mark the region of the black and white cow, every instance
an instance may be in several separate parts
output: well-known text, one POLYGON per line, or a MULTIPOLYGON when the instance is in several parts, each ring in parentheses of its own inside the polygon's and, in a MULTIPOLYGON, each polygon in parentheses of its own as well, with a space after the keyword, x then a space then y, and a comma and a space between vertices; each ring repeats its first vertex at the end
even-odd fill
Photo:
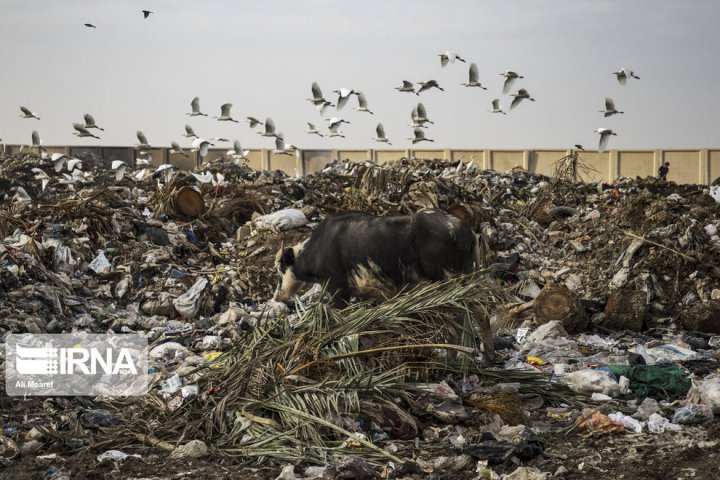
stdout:
POLYGON ((276 266, 283 277, 274 297, 275 301, 285 302, 297 293, 306 284, 326 282, 336 305, 345 305, 351 296, 384 300, 393 296, 403 287, 423 281, 438 281, 460 274, 471 272, 478 267, 477 241, 473 230, 456 217, 436 208, 411 215, 379 217, 363 213, 346 213, 328 217, 318 225, 307 240, 295 246, 281 249, 276 256, 276 266))
MULTIPOLYGON (((335 306, 345 306, 351 297, 372 298, 382 301, 392 297, 402 288, 423 281, 439 281, 457 275, 471 272, 480 267, 480 262, 477 238, 471 228, 456 217, 437 208, 410 215, 380 217, 362 213, 346 213, 328 217, 317 226, 308 239, 293 247, 281 248, 276 257, 276 265, 282 276, 282 281, 275 292, 274 301, 286 302, 307 284, 327 282, 335 306)), ((485 362, 489 364, 495 359, 489 320, 484 314, 477 319, 484 350, 485 362)))

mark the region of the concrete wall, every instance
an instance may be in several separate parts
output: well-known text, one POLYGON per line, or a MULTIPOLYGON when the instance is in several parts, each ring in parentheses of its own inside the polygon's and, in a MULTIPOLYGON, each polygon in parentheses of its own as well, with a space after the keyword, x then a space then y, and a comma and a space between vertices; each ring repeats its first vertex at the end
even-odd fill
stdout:
MULTIPOLYGON (((472 160, 479 168, 506 171, 519 167, 550 176, 558 159, 570 154, 570 150, 556 149, 507 150, 473 149, 390 149, 381 150, 353 149, 329 150, 301 150, 292 155, 278 155, 267 149, 251 149, 248 158, 249 167, 260 170, 281 170, 291 175, 308 175, 322 170, 327 164, 337 160, 372 161, 381 164, 394 161, 404 157, 410 157, 468 162, 472 160)), ((708 184, 720 176, 720 148, 710 149, 631 150, 612 150, 601 153, 594 151, 580 152, 580 157, 589 170, 584 176, 584 180, 612 182, 617 176, 629 177, 644 177, 656 175, 659 166, 666 161, 670 162, 669 180, 681 183, 708 184)), ((106 160, 108 165, 113 160, 123 160, 132 165, 141 152, 132 147, 117 147, 46 146, 47 153, 64 153, 69 155, 94 154, 106 160)), ((170 154, 167 148, 152 148, 143 150, 152 157, 151 164, 156 166, 167 162, 180 168, 190 169, 199 165, 200 158, 197 153, 186 150, 187 157, 181 154, 170 154)), ((207 161, 224 156, 227 149, 213 148, 203 160, 207 161)), ((5 153, 19 153, 21 145, 3 145, 5 153)), ((24 151, 37 152, 34 148, 23 147, 24 151)))

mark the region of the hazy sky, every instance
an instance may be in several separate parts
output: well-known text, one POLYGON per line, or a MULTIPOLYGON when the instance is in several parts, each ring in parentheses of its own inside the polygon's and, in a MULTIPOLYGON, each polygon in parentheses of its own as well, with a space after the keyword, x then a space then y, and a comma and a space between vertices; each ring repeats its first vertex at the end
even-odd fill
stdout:
POLYGON ((137 142, 134 131, 141 129, 153 146, 167 146, 173 140, 190 145, 182 135, 187 122, 203 137, 222 136, 240 140, 246 148, 273 148, 273 139, 259 136, 246 125, 188 116, 191 98, 199 95, 203 112, 218 116, 221 103, 233 103, 232 117, 271 117, 288 142, 303 148, 384 148, 372 141, 378 121, 382 122, 394 147, 411 148, 410 111, 421 100, 434 123, 425 133, 436 142, 418 144, 442 148, 567 148, 578 142, 597 149, 596 127, 610 127, 619 134, 610 140, 610 148, 720 147, 720 1, 658 0, 591 1, 527 0, 368 0, 351 2, 339 0, 148 0, 143 2, 107 0, 0 0, 0 58, 3 64, 0 85, 0 138, 7 143, 29 143, 32 129, 38 130, 45 145, 130 145, 137 142), (326 98, 336 101, 331 90, 346 87, 364 91, 374 115, 354 111, 355 98, 339 113, 329 108, 325 117, 340 116, 352 123, 341 128, 348 138, 321 138, 304 133, 308 120, 326 130, 326 122, 307 100, 313 80, 319 83, 326 98), (487 112, 494 97, 507 109, 512 98, 502 94, 502 77, 497 74, 509 68, 525 76, 512 89, 526 88, 537 102, 524 101, 506 116, 487 112), (72 122, 81 122, 85 111, 93 114, 98 124, 106 129, 99 140, 73 137, 72 122), (393 90, 404 80, 436 79, 446 92, 433 89, 418 96, 393 90), (469 62, 476 62, 487 91, 459 86, 467 79, 469 62), (612 72, 622 67, 633 69, 642 79, 620 86, 612 72), (455 51, 468 60, 441 69, 438 53, 455 51), (608 95, 625 114, 605 119, 600 112, 608 95), (21 104, 40 114, 41 120, 19 118, 21 104), (141 9, 156 12, 144 20, 141 9))

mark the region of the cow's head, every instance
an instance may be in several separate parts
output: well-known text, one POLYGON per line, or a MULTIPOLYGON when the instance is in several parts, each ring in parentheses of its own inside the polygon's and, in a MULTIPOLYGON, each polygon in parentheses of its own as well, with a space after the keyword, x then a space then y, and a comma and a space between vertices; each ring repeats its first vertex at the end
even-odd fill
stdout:
POLYGON ((275 266, 280 276, 280 282, 277 287, 272 300, 285 303, 296 294, 299 289, 302 288, 305 282, 298 280, 294 273, 294 268, 298 254, 302 251, 305 242, 291 247, 284 247, 284 243, 278 251, 275 258, 275 266))

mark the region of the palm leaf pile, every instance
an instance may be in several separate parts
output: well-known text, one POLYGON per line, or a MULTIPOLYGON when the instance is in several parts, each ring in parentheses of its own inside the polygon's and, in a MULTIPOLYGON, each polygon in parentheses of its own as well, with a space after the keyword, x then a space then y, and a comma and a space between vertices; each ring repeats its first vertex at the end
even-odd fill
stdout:
MULTIPOLYGON (((374 461, 402 460, 372 443, 368 438, 351 432, 338 418, 363 414, 363 402, 393 410, 401 417, 411 416, 403 410, 427 392, 417 386, 453 373, 476 371, 480 344, 475 328, 487 309, 493 308, 501 299, 497 290, 486 282, 480 272, 438 283, 421 285, 377 306, 362 302, 339 311, 320 301, 301 308, 296 316, 272 315, 249 331, 224 355, 188 375, 199 386, 199 393, 174 411, 170 411, 164 398, 154 391, 138 400, 115 401, 108 406, 122 421, 120 426, 103 430, 97 439, 103 447, 128 448, 152 446, 169 449, 193 439, 205 440, 213 455, 234 458, 246 462, 258 462, 268 459, 285 462, 306 461, 319 464, 346 454, 357 454, 374 461)), ((547 378, 536 374, 529 383, 540 382, 550 389, 547 378)), ((503 373, 488 376, 495 382, 503 373)))

